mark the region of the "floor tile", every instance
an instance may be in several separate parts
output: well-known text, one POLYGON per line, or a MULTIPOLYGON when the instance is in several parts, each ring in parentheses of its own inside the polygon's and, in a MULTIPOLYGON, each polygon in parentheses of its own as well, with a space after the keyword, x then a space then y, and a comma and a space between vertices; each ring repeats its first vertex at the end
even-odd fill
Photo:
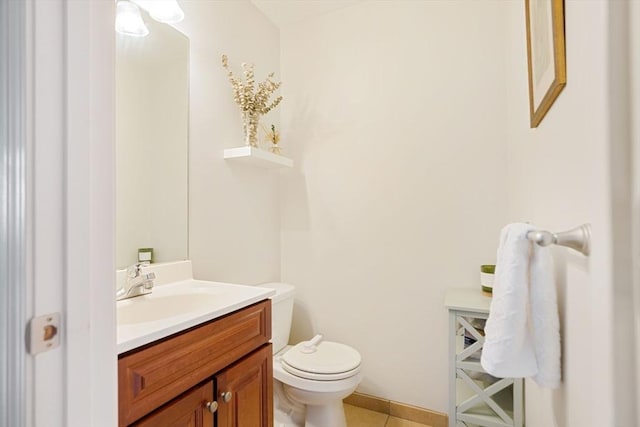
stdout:
POLYGON ((388 415, 355 406, 344 404, 344 409, 348 427, 384 427, 388 417, 388 415))
POLYGON ((390 416, 392 417, 389 417, 385 427, 429 427, 429 426, 411 421, 402 419, 396 417, 390 416))

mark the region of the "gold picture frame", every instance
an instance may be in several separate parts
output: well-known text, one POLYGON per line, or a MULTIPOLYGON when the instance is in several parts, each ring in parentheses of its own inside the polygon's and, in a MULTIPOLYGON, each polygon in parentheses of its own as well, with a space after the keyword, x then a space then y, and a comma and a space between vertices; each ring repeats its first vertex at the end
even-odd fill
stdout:
POLYGON ((564 0, 525 0, 527 45, 529 88, 530 122, 531 128, 537 128, 566 84, 566 70, 564 20, 564 0))

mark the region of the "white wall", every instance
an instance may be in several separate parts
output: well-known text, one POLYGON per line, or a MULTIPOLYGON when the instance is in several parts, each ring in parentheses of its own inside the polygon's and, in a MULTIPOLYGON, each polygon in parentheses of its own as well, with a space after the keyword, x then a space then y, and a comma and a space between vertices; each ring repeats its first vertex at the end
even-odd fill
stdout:
MULTIPOLYGON (((252 62, 256 64, 256 80, 261 81, 273 70, 280 77, 279 32, 251 3, 242 1, 185 1, 180 1, 185 13, 185 20, 176 26, 190 38, 190 121, 189 150, 189 257, 193 262, 194 274, 196 278, 251 284, 279 279, 280 271, 279 197, 277 172, 243 166, 223 160, 223 149, 243 145, 242 122, 239 109, 233 101, 231 88, 220 62, 221 54, 226 53, 235 72, 240 73, 240 62, 252 62)), ((279 123, 276 109, 263 119, 262 124, 279 123)))
POLYGON ((537 130, 529 129, 523 5, 518 2, 422 1, 366 2, 283 28, 278 49, 278 31, 247 2, 183 2, 187 18, 179 27, 191 38, 190 254, 197 277, 249 283, 279 279, 299 287, 293 341, 324 331, 328 338, 351 344, 363 353, 365 378, 359 391, 444 412, 447 407, 446 312, 442 305, 444 293, 451 287, 477 288, 479 264, 493 262, 499 228, 509 221, 527 221, 557 231, 585 222, 592 222, 594 250, 589 260, 562 248, 554 248, 563 334, 563 386, 553 393, 527 384, 527 426, 608 426, 615 419, 612 322, 613 232, 612 195, 610 133, 609 9, 605 1, 565 1, 569 83, 537 130), (284 102, 281 108, 284 152, 294 158, 297 167, 284 173, 279 196, 277 174, 229 164, 222 160, 222 149, 241 144, 241 122, 218 59, 225 52, 234 64, 252 59, 263 73, 282 68, 284 102))
POLYGON ((280 29, 283 83, 283 148, 297 162, 293 171, 284 175, 282 202, 282 279, 298 287, 292 340, 301 340, 321 331, 328 339, 348 343, 363 353, 364 379, 358 391, 445 412, 447 408, 447 312, 442 303, 447 289, 457 287, 479 288, 479 264, 494 263, 499 230, 506 221, 505 66, 503 61, 505 10, 500 2, 434 1, 378 1, 362 3, 280 29))
MULTIPOLYGON (((609 91, 609 80, 612 76, 611 55, 608 38, 610 6, 604 1, 565 1, 567 67, 567 85, 537 129, 529 129, 527 79, 526 46, 523 2, 504 3, 509 10, 505 49, 508 72, 507 87, 508 211, 510 220, 527 220, 545 229, 562 230, 589 221, 593 226, 593 247, 590 259, 559 247, 554 249, 556 276, 559 291, 563 348, 563 384, 558 391, 541 390, 532 382, 526 382, 526 424, 530 427, 614 426, 619 427, 632 426, 624 412, 633 405, 634 395, 623 393, 615 397, 621 401, 613 402, 614 390, 625 391, 624 384, 617 381, 614 389, 614 363, 632 379, 633 363, 624 362, 629 355, 624 346, 614 346, 614 330, 624 330, 625 323, 618 323, 614 329, 612 315, 613 256, 621 243, 613 240, 613 224, 624 228, 627 220, 618 207, 612 205, 614 187, 612 177, 615 171, 624 169, 623 159, 615 157, 613 148, 618 142, 611 139, 610 114, 616 103, 609 91)), ((624 340, 631 345, 633 331, 624 340)), ((622 189, 625 183, 618 180, 617 188, 622 189)), ((625 272, 617 269, 618 280, 625 272)))

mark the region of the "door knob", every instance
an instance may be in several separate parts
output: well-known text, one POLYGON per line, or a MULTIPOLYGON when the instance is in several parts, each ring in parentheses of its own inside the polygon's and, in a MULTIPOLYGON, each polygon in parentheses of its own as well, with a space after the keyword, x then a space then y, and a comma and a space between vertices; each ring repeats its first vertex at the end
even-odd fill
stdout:
POLYGON ((218 403, 215 401, 211 401, 213 402, 208 402, 206 403, 206 407, 212 414, 216 412, 218 408, 218 403))
POLYGON ((226 404, 227 403, 232 399, 232 392, 228 391, 226 392, 222 392, 221 391, 220 396, 226 404))

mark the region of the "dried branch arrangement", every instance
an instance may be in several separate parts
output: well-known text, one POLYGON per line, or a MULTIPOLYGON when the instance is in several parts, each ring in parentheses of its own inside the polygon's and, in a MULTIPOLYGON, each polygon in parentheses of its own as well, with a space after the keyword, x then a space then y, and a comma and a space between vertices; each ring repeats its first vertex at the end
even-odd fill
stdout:
POLYGON ((265 81, 257 84, 257 89, 254 77, 254 64, 241 63, 244 80, 235 76, 229 68, 228 63, 228 57, 222 54, 222 64, 227 72, 228 77, 233 89, 234 99, 243 112, 252 112, 264 115, 277 106, 283 100, 282 96, 279 96, 269 104, 269 99, 274 92, 280 87, 282 83, 273 81, 274 73, 270 73, 267 77, 265 81))

